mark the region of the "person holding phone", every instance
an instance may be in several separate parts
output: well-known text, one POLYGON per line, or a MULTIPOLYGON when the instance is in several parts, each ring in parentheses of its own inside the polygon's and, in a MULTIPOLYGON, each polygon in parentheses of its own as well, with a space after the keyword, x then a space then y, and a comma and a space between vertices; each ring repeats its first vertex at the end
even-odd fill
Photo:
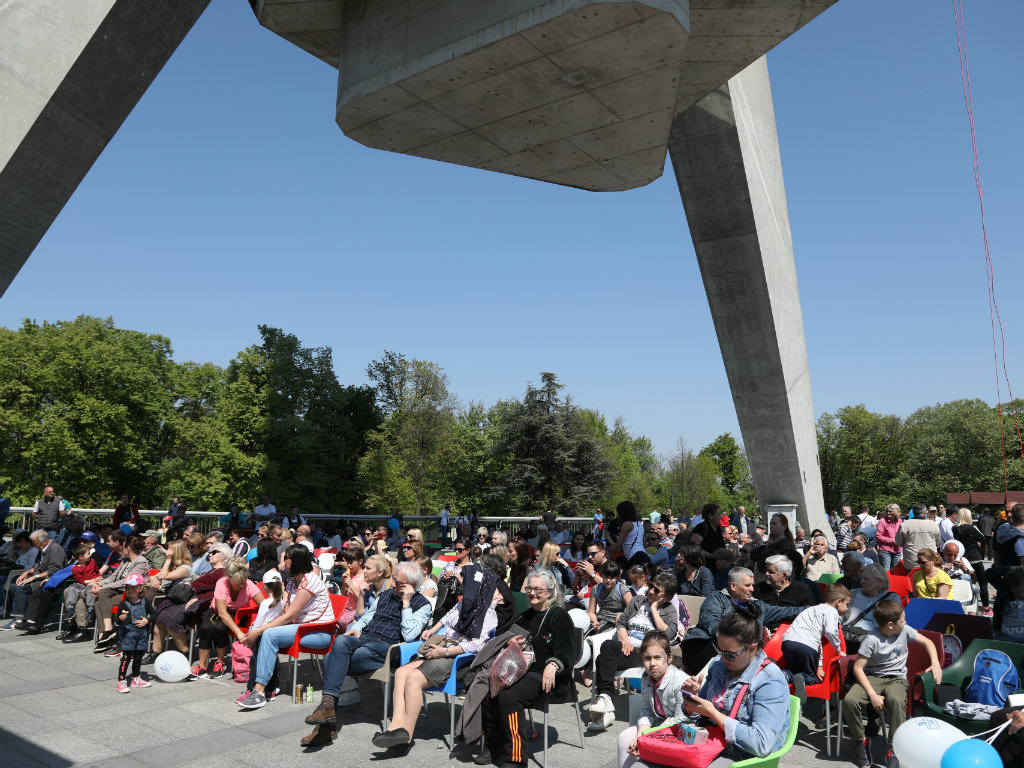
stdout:
POLYGON ((696 718, 699 724, 717 726, 725 732, 726 749, 707 768, 726 768, 735 762, 753 757, 765 757, 780 748, 786 739, 790 723, 789 687, 781 670, 766 655, 759 645, 761 634, 760 609, 756 603, 750 602, 737 606, 719 622, 715 640, 718 659, 713 662, 703 683, 697 678, 691 678, 682 685, 691 695, 684 704, 687 713, 696 718), (739 704, 733 717, 734 706, 739 697, 739 704))

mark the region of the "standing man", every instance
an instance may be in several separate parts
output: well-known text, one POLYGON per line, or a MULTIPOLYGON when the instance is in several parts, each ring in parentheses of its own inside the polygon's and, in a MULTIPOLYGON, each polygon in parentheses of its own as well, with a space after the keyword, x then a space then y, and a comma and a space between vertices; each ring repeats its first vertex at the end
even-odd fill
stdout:
POLYGON ((254 521, 257 526, 263 523, 270 522, 277 513, 274 505, 270 503, 270 498, 268 494, 264 493, 262 497, 262 503, 255 508, 254 513, 254 521))
POLYGON ((126 523, 134 527, 138 523, 139 517, 139 510, 137 505, 130 503, 130 498, 128 494, 122 494, 120 505, 115 508, 113 518, 113 525, 115 528, 126 523))
POLYGON ((902 522, 895 538, 895 545, 902 548, 904 566, 908 571, 917 566, 917 552, 923 548, 928 548, 938 552, 942 552, 942 541, 938 525, 935 521, 929 519, 927 506, 920 502, 912 507, 913 518, 902 522))
POLYGON ((63 497, 54 495, 54 490, 52 486, 45 486, 43 497, 35 502, 32 514, 36 519, 36 526, 50 534, 51 538, 56 536, 61 520, 66 514, 63 497))
POLYGON ((172 519, 172 524, 178 522, 179 517, 184 518, 185 507, 181 503, 179 497, 175 496, 169 506, 168 513, 172 519))
POLYGON ((442 548, 446 548, 450 542, 449 534, 450 504, 446 503, 440 513, 440 524, 442 548))
POLYGON ((955 538, 954 528, 959 514, 959 507, 955 505, 951 505, 947 510, 943 505, 940 505, 940 514, 944 511, 945 513, 938 522, 940 534, 943 544, 955 538))
POLYGON ((841 510, 842 512, 842 519, 836 532, 836 546, 837 550, 842 551, 846 549, 856 532, 859 525, 859 518, 854 518, 852 514, 852 510, 850 506, 843 506, 841 510))

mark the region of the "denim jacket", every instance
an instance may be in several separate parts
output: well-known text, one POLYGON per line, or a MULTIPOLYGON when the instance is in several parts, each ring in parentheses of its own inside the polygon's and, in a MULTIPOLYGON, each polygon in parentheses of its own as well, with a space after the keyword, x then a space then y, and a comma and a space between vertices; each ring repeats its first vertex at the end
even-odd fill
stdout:
POLYGON ((737 679, 729 680, 729 671, 720 658, 712 664, 700 693, 700 697, 712 701, 718 709, 727 715, 724 728, 727 745, 726 751, 745 757, 764 757, 781 748, 787 736, 790 720, 789 688, 783 673, 775 663, 771 662, 756 675, 767 655, 760 651, 747 668, 737 679), (751 684, 741 703, 735 719, 728 717, 737 695, 746 682, 751 684), (724 700, 719 703, 718 698, 724 688, 725 692, 724 700))

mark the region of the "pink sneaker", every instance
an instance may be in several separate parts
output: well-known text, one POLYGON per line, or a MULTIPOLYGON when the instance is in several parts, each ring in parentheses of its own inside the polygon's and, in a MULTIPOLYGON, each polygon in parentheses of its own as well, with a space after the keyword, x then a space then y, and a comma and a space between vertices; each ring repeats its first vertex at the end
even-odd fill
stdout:
POLYGON ((116 689, 118 693, 126 693, 130 692, 130 683, 126 680, 119 680, 116 685, 116 689))
POLYGON ((130 685, 133 688, 147 688, 152 686, 151 682, 140 677, 133 677, 130 685))
POLYGON ((249 695, 249 690, 244 690, 241 695, 234 700, 234 703, 238 704, 239 703, 243 700, 249 695))
POLYGON ((225 667, 223 663, 219 661, 215 661, 209 674, 209 678, 214 679, 222 677, 225 673, 225 667))

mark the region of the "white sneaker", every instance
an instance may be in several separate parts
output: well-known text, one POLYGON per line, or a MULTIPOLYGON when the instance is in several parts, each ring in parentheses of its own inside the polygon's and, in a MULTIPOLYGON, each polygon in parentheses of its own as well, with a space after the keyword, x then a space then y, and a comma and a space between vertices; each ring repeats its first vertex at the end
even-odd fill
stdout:
POLYGON ((604 714, 605 713, 614 713, 614 705, 609 694, 601 694, 590 704, 589 711, 592 713, 604 714))
POLYGON ((606 713, 593 715, 591 721, 588 725, 588 730, 592 732, 600 732, 605 730, 614 722, 615 718, 614 714, 611 711, 606 713))
POLYGON ((358 690, 352 690, 354 691, 341 692, 336 701, 336 707, 344 707, 353 706, 359 704, 362 699, 358 690))

